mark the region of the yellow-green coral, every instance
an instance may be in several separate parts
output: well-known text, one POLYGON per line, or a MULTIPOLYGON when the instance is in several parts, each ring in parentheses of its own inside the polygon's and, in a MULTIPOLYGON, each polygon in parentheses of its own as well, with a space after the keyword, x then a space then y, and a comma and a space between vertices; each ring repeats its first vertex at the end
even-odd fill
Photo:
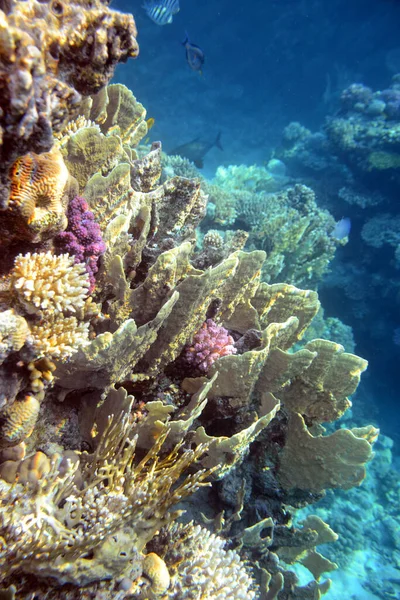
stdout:
POLYGON ((201 454, 204 449, 200 446, 197 450, 180 453, 177 446, 164 460, 160 453, 167 431, 159 437, 145 457, 139 463, 135 462, 135 443, 128 440, 131 427, 127 413, 111 420, 94 454, 82 456, 82 462, 70 467, 64 476, 59 472, 59 460, 54 459, 49 474, 31 485, 14 485, 0 501, 0 535, 2 542, 0 553, 0 565, 3 579, 20 570, 40 576, 56 578, 58 582, 85 585, 98 580, 124 575, 124 570, 133 568, 128 559, 133 556, 126 545, 128 531, 130 547, 140 551, 161 525, 168 522, 168 509, 175 503, 199 487, 206 474, 203 470, 173 487, 181 475, 201 454), (75 474, 79 466, 84 483, 84 490, 76 489, 75 474), (121 547, 117 542, 120 537, 124 538, 127 560, 122 560, 121 547), (91 561, 84 560, 88 550, 94 554, 91 561))

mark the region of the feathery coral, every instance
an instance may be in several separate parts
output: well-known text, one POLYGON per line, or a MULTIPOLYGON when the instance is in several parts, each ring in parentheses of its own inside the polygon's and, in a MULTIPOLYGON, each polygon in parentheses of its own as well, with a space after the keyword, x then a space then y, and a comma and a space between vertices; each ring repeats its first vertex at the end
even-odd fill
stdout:
POLYGON ((43 577, 55 577, 59 583, 72 583, 86 585, 98 580, 126 576, 125 570, 131 571, 132 548, 142 549, 158 528, 169 521, 167 511, 174 504, 200 486, 207 473, 201 470, 173 487, 186 469, 194 463, 204 449, 201 445, 197 450, 180 453, 178 445, 163 459, 160 452, 168 431, 164 431, 141 461, 135 461, 135 441, 130 441, 129 410, 125 415, 110 419, 94 454, 82 456, 81 464, 77 463, 61 477, 59 470, 60 459, 53 460, 49 474, 31 486, 14 486, 0 501, 0 569, 4 578, 19 569, 43 577), (75 488, 75 473, 79 466, 84 484, 82 491, 75 488), (123 550, 112 540, 123 539, 126 560, 119 554, 123 550), (90 561, 84 557, 89 550, 93 556, 90 561))
POLYGON ((55 256, 50 252, 41 254, 33 253, 17 256, 14 267, 11 273, 11 283, 19 304, 30 314, 35 313, 40 314, 42 310, 51 313, 59 313, 65 311, 75 312, 83 306, 90 285, 84 264, 74 264, 74 258, 67 254, 55 256))

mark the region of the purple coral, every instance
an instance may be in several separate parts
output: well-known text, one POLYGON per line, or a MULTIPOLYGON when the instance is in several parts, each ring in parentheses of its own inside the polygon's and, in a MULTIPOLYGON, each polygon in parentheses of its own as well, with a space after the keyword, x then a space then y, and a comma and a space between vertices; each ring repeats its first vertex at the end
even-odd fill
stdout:
POLYGON ((98 259, 106 251, 106 246, 102 238, 100 228, 88 204, 84 198, 77 196, 69 203, 67 211, 68 225, 66 231, 60 233, 55 239, 55 245, 58 251, 62 253, 66 252, 75 257, 75 263, 84 263, 89 276, 90 284, 89 293, 93 292, 95 285, 95 275, 98 270, 98 259))
POLYGON ((194 335, 192 343, 186 346, 182 355, 183 359, 189 364, 206 373, 215 361, 220 357, 229 355, 236 354, 237 350, 234 346, 234 341, 225 328, 216 324, 212 319, 207 319, 203 324, 199 331, 194 335))

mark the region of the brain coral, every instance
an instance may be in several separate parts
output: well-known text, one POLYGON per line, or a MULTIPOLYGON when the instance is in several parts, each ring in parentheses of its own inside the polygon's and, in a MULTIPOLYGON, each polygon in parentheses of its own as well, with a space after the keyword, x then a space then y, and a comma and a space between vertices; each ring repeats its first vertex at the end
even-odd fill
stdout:
POLYGON ((66 227, 67 221, 65 213, 65 203, 64 194, 68 178, 68 172, 61 155, 56 148, 49 152, 38 155, 32 152, 18 158, 11 167, 10 174, 10 197, 8 209, 2 214, 0 225, 3 236, 2 244, 11 235, 20 240, 26 240, 32 242, 38 242, 53 236, 66 227))

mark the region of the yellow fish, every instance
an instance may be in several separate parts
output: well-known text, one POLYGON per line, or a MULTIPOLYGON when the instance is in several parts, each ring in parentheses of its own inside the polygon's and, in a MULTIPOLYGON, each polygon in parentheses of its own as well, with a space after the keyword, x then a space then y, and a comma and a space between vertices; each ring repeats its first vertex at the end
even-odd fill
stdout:
POLYGON ((153 127, 155 123, 155 119, 151 117, 152 118, 147 119, 146 122, 148 130, 148 131, 153 127))

